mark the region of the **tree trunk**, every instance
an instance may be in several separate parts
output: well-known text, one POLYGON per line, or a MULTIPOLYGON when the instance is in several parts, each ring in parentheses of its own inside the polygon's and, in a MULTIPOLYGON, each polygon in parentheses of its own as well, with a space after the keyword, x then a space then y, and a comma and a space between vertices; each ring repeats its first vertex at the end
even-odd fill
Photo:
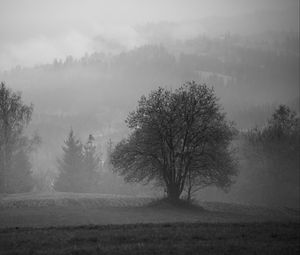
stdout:
POLYGON ((192 187, 193 186, 189 185, 187 195, 187 201, 190 202, 191 200, 192 191, 192 187))
POLYGON ((1 153, 1 157, 0 158, 1 162, 0 171, 1 171, 0 176, 0 193, 4 193, 7 192, 7 175, 8 171, 7 170, 8 165, 7 154, 7 150, 6 152, 7 145, 6 147, 4 143, 1 153))
POLYGON ((179 185, 173 184, 169 184, 167 188, 167 193, 168 199, 172 202, 176 202, 174 203, 178 202, 181 194, 180 190, 179 185))

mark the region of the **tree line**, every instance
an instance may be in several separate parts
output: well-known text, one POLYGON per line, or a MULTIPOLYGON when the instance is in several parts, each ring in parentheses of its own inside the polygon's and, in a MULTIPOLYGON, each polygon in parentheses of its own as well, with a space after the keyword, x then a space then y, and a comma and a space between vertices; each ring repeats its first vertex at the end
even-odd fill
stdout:
MULTIPOLYGON (((198 84, 194 82, 187 82, 177 89, 172 90, 159 87, 147 96, 142 96, 138 103, 137 109, 129 114, 126 123, 131 131, 128 137, 124 139, 110 149, 110 170, 124 177, 126 182, 137 182, 146 184, 151 182, 164 189, 168 198, 172 201, 177 201, 181 198, 191 199, 194 193, 207 186, 215 186, 226 191, 237 180, 239 164, 233 144, 234 139, 242 139, 245 143, 243 154, 246 160, 263 173, 270 171, 268 178, 263 179, 265 183, 269 183, 275 191, 278 184, 284 182, 288 185, 292 183, 298 175, 299 164, 297 160, 299 149, 299 117, 285 105, 279 106, 264 127, 258 127, 242 132, 237 130, 232 122, 228 120, 213 89, 204 84, 198 84), (258 165, 262 160, 264 165, 258 165)), ((0 95, 0 125, 1 129, 0 138, 0 193, 9 193, 26 192, 32 189, 30 153, 37 148, 41 140, 38 136, 28 137, 23 133, 31 118, 34 106, 23 103, 21 94, 10 90, 5 84, 1 82, 0 95)), ((62 146, 62 154, 57 161, 59 175, 54 184, 54 190, 68 192, 96 192, 100 177, 102 162, 96 146, 94 137, 90 134, 85 144, 76 138, 72 128, 62 146)))
MULTIPOLYGON (((24 134, 24 130, 29 123, 31 119, 33 111, 33 105, 26 105, 22 100, 21 93, 14 92, 10 89, 2 82, 0 89, 0 125, 1 129, 0 136, 0 193, 11 193, 28 192, 32 190, 34 183, 31 173, 32 166, 30 160, 30 152, 37 150, 42 139, 37 135, 29 137, 24 134)), ((93 136, 89 135, 87 142, 83 144, 76 138, 72 129, 71 129, 63 147, 63 154, 57 163, 60 174, 54 186, 57 191, 90 192, 96 191, 95 190, 99 173, 101 166, 101 160, 96 149, 93 136)))

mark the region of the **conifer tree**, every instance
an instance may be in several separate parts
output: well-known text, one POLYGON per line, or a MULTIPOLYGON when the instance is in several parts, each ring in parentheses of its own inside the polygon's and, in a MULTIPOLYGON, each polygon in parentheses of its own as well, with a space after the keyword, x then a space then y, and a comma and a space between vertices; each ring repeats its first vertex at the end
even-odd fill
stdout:
POLYGON ((60 174, 55 184, 55 188, 57 191, 78 192, 82 192, 82 188, 80 176, 83 168, 83 147, 81 142, 76 138, 72 129, 71 129, 68 136, 67 141, 66 139, 65 144, 62 148, 64 153, 62 158, 58 160, 58 167, 60 174))
POLYGON ((95 141, 94 137, 90 134, 87 142, 84 146, 84 151, 83 160, 84 166, 83 181, 85 181, 85 186, 84 190, 90 192, 95 191, 97 185, 100 167, 100 164, 101 160, 96 150, 97 148, 94 142, 95 141))

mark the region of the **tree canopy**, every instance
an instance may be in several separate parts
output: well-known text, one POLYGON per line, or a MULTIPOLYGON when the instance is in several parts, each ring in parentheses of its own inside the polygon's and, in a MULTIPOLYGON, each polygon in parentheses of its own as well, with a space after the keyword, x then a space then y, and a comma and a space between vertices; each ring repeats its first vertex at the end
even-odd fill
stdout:
POLYGON ((185 190, 190 194, 193 188, 197 188, 212 185, 223 188, 229 187, 236 172, 235 162, 230 147, 235 131, 232 124, 227 121, 215 95, 214 90, 205 85, 189 82, 174 91, 160 88, 150 93, 148 97, 142 96, 135 111, 131 112, 126 121, 132 132, 129 137, 118 143, 110 158, 115 171, 124 176, 127 182, 143 182, 147 183, 154 180, 166 189, 168 197, 172 200, 178 200, 185 190))

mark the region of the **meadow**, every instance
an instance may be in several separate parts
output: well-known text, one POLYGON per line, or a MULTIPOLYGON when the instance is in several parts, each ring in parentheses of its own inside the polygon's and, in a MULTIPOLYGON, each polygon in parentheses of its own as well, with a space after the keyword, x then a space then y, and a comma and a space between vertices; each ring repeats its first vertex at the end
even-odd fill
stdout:
POLYGON ((250 222, 282 221, 286 222, 290 221, 295 222, 299 221, 299 210, 290 208, 269 208, 261 206, 246 205, 206 201, 196 201, 194 206, 186 207, 179 207, 173 206, 157 198, 145 197, 138 197, 104 194, 94 194, 72 193, 53 192, 44 194, 28 194, 8 195, 0 199, 0 228, 21 227, 39 227, 62 226, 77 226, 91 224, 99 225, 108 224, 125 224, 148 223, 181 222, 225 223, 250 222))
POLYGON ((9 195, 0 199, 0 254, 298 254, 300 249, 300 235, 299 210, 288 208, 269 208, 256 206, 199 201, 192 206, 173 206, 164 201, 148 197, 137 197, 97 194, 51 193, 49 194, 33 194, 9 195))
POLYGON ((0 254, 116 254, 232 254, 299 254, 300 249, 299 240, 300 225, 289 223, 276 223, 173 223, 151 224, 110 225, 100 226, 92 225, 73 227, 27 228, 0 229, 0 254))

